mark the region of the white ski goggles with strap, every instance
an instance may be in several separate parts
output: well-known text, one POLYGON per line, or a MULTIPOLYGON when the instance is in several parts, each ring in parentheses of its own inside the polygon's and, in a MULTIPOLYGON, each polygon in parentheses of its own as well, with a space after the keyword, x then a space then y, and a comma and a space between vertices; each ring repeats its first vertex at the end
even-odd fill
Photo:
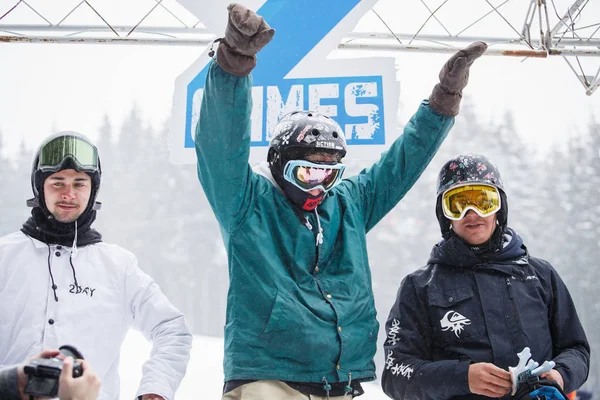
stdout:
POLYGON ((285 179, 303 191, 307 192, 316 189, 320 189, 326 192, 341 181, 343 172, 346 166, 342 163, 320 162, 313 162, 305 160, 291 160, 285 164, 283 175, 285 179))
POLYGON ((500 210, 501 206, 501 197, 497 188, 489 185, 479 184, 467 184, 449 189, 443 193, 442 200, 442 209, 445 216, 451 220, 461 220, 469 210, 474 210, 480 217, 487 217, 494 214, 500 210))

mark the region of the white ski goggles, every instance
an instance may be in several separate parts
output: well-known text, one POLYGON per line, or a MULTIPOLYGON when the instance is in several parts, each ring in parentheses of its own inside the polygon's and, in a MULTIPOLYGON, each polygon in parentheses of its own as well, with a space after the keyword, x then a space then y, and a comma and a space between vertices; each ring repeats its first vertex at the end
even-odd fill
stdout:
POLYGON ((494 214, 500 210, 501 206, 501 197, 498 189, 492 186, 480 184, 467 184, 452 188, 444 192, 442 198, 442 209, 445 216, 451 220, 461 220, 469 210, 474 210, 480 217, 487 217, 494 214))
POLYGON ((305 192, 316 189, 320 189, 326 192, 341 181, 343 172, 346 166, 342 163, 320 162, 313 162, 305 160, 291 160, 285 164, 283 175, 286 180, 305 192))

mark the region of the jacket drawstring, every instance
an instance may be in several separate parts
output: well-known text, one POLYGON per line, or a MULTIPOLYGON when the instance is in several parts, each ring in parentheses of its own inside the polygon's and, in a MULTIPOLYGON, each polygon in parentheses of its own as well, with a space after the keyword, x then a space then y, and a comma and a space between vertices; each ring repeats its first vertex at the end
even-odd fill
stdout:
POLYGON ((75 287, 77 289, 79 286, 77 280, 74 266, 72 261, 77 255, 78 250, 77 245, 77 220, 75 220, 75 232, 74 239, 72 247, 71 254, 69 258, 70 265, 72 270, 75 287))
MULTIPOLYGON (((74 239, 70 256, 69 261, 72 271, 75 287, 77 288, 79 287, 74 266, 72 260, 76 257, 78 249, 77 248, 77 221, 75 221, 75 232, 74 239)), ((52 287, 55 301, 58 302, 58 298, 56 292, 57 286, 55 283, 51 267, 51 248, 49 244, 47 244, 48 248, 48 261, 47 259, 49 273, 51 278, 52 283, 52 287)))
POLYGON ((345 391, 344 396, 346 396, 348 394, 352 393, 353 390, 351 386, 352 377, 352 373, 350 371, 348 374, 348 383, 346 387, 345 385, 345 391))
POLYGON ((57 286, 55 283, 53 275, 51 268, 51 261, 50 263, 51 255, 51 248, 49 244, 47 244, 48 248, 48 257, 47 261, 49 272, 51 279, 52 283, 52 287, 54 296, 56 302, 58 302, 58 298, 56 292, 57 286))
POLYGON ((307 215, 305 215, 305 222, 304 224, 311 232, 313 228, 312 229, 312 224, 311 224, 307 215))
MULTIPOLYGON (((353 391, 352 386, 351 388, 352 374, 350 371, 348 374, 348 384, 345 386, 344 391, 344 396, 345 396, 352 393, 353 391)), ((323 389, 326 393, 326 399, 329 400, 330 398, 330 391, 332 387, 331 386, 328 382, 326 378, 327 377, 323 377, 321 382, 324 382, 323 389)))
POLYGON ((331 389, 331 385, 328 382, 325 376, 324 378, 323 376, 322 381, 323 383, 324 381, 323 390, 327 391, 326 392, 326 399, 329 400, 330 398, 329 393, 331 389))
POLYGON ((319 215, 317 209, 317 207, 316 206, 314 210, 316 217, 318 229, 318 232, 316 236, 316 245, 317 247, 323 243, 323 230, 321 226, 320 221, 319 215))
MULTIPOLYGON (((319 215, 316 207, 314 210, 316 216, 317 224, 318 231, 316 237, 316 247, 317 247, 323 243, 323 228, 321 227, 319 215)), ((305 215, 305 221, 304 225, 311 231, 313 230, 313 227, 309 220, 308 215, 305 215)))
POLYGON ((78 249, 77 248, 77 220, 75 220, 75 231, 73 245, 72 243, 71 257, 74 258, 76 257, 78 249))
POLYGON ((72 269, 73 276, 74 282, 76 289, 79 287, 78 282, 76 276, 75 269, 73 264, 72 259, 74 256, 72 253, 71 256, 69 258, 70 265, 72 269))

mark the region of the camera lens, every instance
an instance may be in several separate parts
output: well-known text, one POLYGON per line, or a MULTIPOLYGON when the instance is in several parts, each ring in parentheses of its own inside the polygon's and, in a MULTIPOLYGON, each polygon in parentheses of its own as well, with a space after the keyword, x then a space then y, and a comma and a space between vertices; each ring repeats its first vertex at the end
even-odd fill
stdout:
POLYGON ((82 359, 84 358, 82 354, 74 347, 69 345, 64 345, 59 348, 60 354, 61 354, 66 357, 70 356, 74 359, 82 359))

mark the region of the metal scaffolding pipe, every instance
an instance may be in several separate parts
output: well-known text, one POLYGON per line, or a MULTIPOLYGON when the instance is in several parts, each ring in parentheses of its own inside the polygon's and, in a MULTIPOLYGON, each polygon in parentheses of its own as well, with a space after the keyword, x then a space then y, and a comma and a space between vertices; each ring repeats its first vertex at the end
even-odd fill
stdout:
MULTIPOLYGON (((0 24, 0 30, 26 32, 42 32, 49 33, 54 31, 63 33, 66 32, 80 32, 85 31, 104 32, 111 33, 112 31, 107 25, 50 25, 28 24, 0 24)), ((216 36, 205 27, 183 27, 161 26, 145 26, 137 28, 134 32, 155 32, 159 34, 169 33, 174 34, 209 35, 216 36)), ((130 26, 119 25, 113 26, 111 24, 111 28, 116 31, 120 31, 129 32, 134 27, 130 26)))
MULTIPOLYGON (((488 47, 485 54, 488 55, 545 58, 549 56, 577 56, 600 57, 600 49, 587 48, 585 49, 574 49, 552 48, 547 52, 544 50, 518 49, 512 48, 488 47)), ((454 53, 458 49, 454 47, 439 47, 428 45, 414 45, 386 44, 346 43, 338 45, 338 49, 345 50, 363 50, 393 52, 403 52, 418 51, 432 53, 454 53)))
POLYGON ((156 45, 171 46, 175 45, 184 46, 206 46, 213 42, 214 39, 188 39, 174 38, 164 39, 134 38, 86 37, 59 37, 37 36, 0 36, 0 43, 33 43, 78 44, 101 44, 124 45, 156 45))

